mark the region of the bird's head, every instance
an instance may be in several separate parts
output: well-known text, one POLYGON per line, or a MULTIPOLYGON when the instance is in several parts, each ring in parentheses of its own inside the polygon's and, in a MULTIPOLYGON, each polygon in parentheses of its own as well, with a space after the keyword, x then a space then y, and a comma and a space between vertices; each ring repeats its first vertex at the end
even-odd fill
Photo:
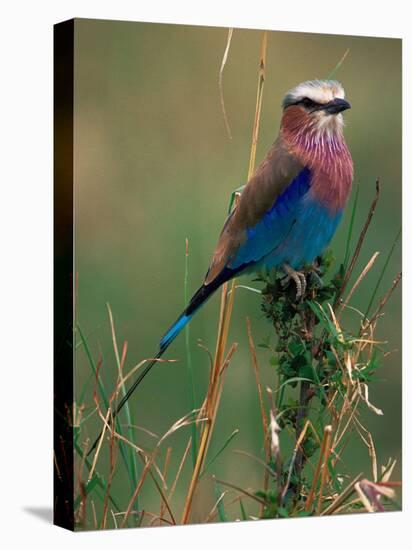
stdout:
POLYGON ((345 93, 341 84, 333 80, 311 80, 299 84, 287 93, 282 104, 283 109, 282 128, 287 133, 296 134, 301 137, 305 134, 312 137, 324 137, 335 138, 341 134, 343 123, 342 112, 352 106, 345 99, 345 93))

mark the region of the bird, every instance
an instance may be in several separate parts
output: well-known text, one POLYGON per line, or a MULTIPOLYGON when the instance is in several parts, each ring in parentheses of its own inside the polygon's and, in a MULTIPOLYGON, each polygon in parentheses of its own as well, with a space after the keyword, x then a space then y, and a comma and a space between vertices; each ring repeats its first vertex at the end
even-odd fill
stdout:
MULTIPOLYGON (((222 284, 237 276, 258 271, 264 267, 282 269, 286 275, 284 281, 293 280, 296 285, 296 300, 304 295, 306 280, 302 268, 314 262, 323 252, 330 242, 340 222, 351 191, 354 170, 352 158, 343 135, 344 122, 342 113, 351 107, 341 83, 335 80, 324 80, 316 79, 302 82, 287 92, 282 102, 282 116, 278 135, 266 156, 249 179, 236 204, 225 221, 203 283, 194 295, 182 313, 161 338, 157 355, 148 363, 120 401, 113 413, 115 417, 150 370, 197 312, 203 306, 222 284)), ((98 438, 90 451, 97 445, 98 438)))

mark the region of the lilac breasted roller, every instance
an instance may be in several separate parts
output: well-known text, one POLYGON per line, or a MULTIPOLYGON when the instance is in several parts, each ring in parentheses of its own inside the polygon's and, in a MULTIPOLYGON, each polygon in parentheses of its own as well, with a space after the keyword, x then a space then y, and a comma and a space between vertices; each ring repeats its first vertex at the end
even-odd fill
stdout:
POLYGON ((351 190, 353 175, 353 165, 351 156, 343 136, 343 118, 341 113, 350 107, 341 84, 333 80, 313 80, 301 83, 288 92, 281 103, 283 111, 279 134, 266 156, 247 183, 236 205, 224 223, 218 242, 203 283, 180 316, 161 339, 156 359, 148 364, 119 403, 115 415, 120 410, 144 377, 198 310, 222 284, 235 276, 259 270, 263 267, 283 269, 288 277, 295 281, 299 298, 306 278, 299 270, 306 264, 312 263, 327 247, 340 221, 351 190))

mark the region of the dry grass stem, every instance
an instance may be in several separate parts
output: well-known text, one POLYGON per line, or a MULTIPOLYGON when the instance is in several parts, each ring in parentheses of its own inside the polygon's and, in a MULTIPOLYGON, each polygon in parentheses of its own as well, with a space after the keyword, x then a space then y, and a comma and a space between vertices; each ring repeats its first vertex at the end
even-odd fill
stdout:
POLYGON ((111 508, 111 514, 115 530, 116 529, 118 528, 118 527, 116 518, 113 510, 111 508))
POLYGON ((335 301, 335 310, 339 307, 340 303, 340 299, 343 295, 345 291, 362 248, 365 237, 375 212, 377 204, 379 199, 380 193, 380 182, 378 178, 375 185, 375 196, 370 208, 367 218, 361 232, 353 255, 350 263, 344 277, 340 291, 335 301))
MULTIPOLYGON (((163 491, 167 491, 167 486, 166 482, 172 449, 171 447, 168 447, 166 451, 166 455, 164 464, 163 473, 163 491)), ((159 522, 162 520, 165 512, 166 505, 164 500, 162 499, 160 507, 159 522)))
MULTIPOLYGON (((322 470, 323 465, 323 471, 327 470, 327 458, 329 455, 331 434, 332 432, 332 426, 325 426, 319 457, 312 483, 311 489, 308 496, 305 507, 306 511, 310 511, 312 507, 313 502, 318 483, 322 470)), ((321 499, 321 494, 319 494, 319 503, 321 499)))
POLYGON ((233 32, 233 28, 229 28, 228 33, 226 45, 219 73, 219 90, 220 100, 224 121, 226 129, 229 139, 232 139, 232 135, 226 111, 224 99, 223 88, 223 73, 227 60, 232 38, 233 32))
POLYGON ((211 510, 208 514, 204 521, 204 523, 208 523, 214 515, 220 503, 226 495, 228 492, 229 491, 224 491, 219 497, 211 510))
POLYGON ((306 432, 310 425, 310 423, 307 419, 303 428, 300 433, 295 445, 290 464, 288 471, 287 481, 286 481, 285 485, 281 494, 281 501, 282 503, 289 488, 289 487, 298 451, 301 450, 301 446, 305 436, 306 432))
POLYGON ((323 497, 323 493, 324 489, 328 476, 328 463, 330 452, 330 447, 332 431, 332 426, 325 426, 324 433, 324 443, 322 451, 322 461, 321 478, 319 492, 317 510, 317 514, 320 515, 323 497))
POLYGON ((98 527, 98 523, 97 519, 96 510, 93 498, 91 501, 92 515, 93 515, 94 529, 97 529, 98 527))
POLYGON ((258 76, 258 80, 256 102, 255 115, 252 134, 252 143, 248 174, 248 179, 250 178, 254 170, 256 158, 256 152, 258 140, 262 106, 263 96, 263 91, 266 74, 267 41, 268 37, 267 31, 264 31, 262 36, 258 76))
POLYGON ((326 508, 322 511, 320 515, 330 515, 336 512, 343 504, 348 497, 353 493, 355 485, 359 481, 363 474, 359 473, 348 485, 342 492, 339 496, 335 498, 333 502, 326 508))
POLYGON ((400 282, 402 277, 402 273, 400 271, 393 282, 391 287, 388 291, 383 297, 380 301, 376 310, 372 315, 370 321, 367 321, 366 325, 365 330, 375 323, 378 317, 384 308, 396 288, 400 282))
MULTIPOLYGON (((216 380, 220 375, 221 367, 227 343, 235 293, 235 278, 232 282, 230 295, 228 298, 228 283, 222 284, 220 313, 215 358, 211 374, 211 379, 205 405, 208 420, 203 429, 201 436, 197 458, 185 504, 182 519, 182 524, 186 524, 189 520, 194 494, 202 467, 203 466, 215 417, 217 411, 215 406, 219 401, 220 392, 217 387, 216 380)), ((262 34, 259 68, 257 94, 254 119, 251 150, 248 173, 248 181, 254 170, 262 104, 265 74, 267 43, 267 31, 262 34)))
POLYGON ((130 500, 128 505, 123 519, 121 523, 120 528, 124 528, 126 524, 131 512, 132 512, 135 502, 139 494, 145 480, 148 474, 154 460, 157 449, 156 447, 150 458, 146 458, 145 466, 142 472, 138 483, 130 500))
POLYGON ((114 433, 113 430, 110 437, 109 448, 109 464, 110 464, 108 481, 104 499, 103 510, 103 516, 101 526, 102 530, 106 528, 109 500, 110 496, 110 492, 115 471, 116 464, 118 453, 117 445, 115 443, 114 433))
POLYGON ((351 299, 354 293, 359 286, 366 275, 369 272, 376 260, 379 255, 379 252, 375 252, 367 264, 364 268, 356 281, 353 285, 346 298, 342 305, 343 309, 347 306, 351 299))
POLYGON ((190 436, 188 443, 184 452, 176 475, 171 487, 168 497, 169 501, 171 501, 173 497, 176 487, 177 483, 179 479, 185 463, 192 443, 191 437, 190 436))

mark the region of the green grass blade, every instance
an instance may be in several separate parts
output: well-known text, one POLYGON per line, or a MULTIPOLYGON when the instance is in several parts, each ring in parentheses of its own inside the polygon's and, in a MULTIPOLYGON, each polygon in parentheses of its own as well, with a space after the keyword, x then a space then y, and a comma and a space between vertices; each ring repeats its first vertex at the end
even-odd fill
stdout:
POLYGON ((239 502, 241 514, 241 517, 243 521, 247 521, 248 519, 246 512, 241 499, 240 498, 239 502))
POLYGON ((307 299, 307 303, 314 313, 323 327, 328 331, 328 333, 332 334, 335 339, 339 339, 339 335, 334 325, 324 310, 315 302, 308 300, 307 299))
POLYGON ((223 498, 221 498, 223 492, 221 487, 219 483, 215 480, 215 486, 214 490, 216 499, 218 501, 217 508, 219 518, 221 522, 227 522, 228 520, 223 502, 223 498))
MULTIPOLYGON (((95 378, 97 374, 97 368, 95 364, 92 356, 86 339, 78 323, 76 323, 76 329, 79 335, 88 360, 90 366, 95 378)), ((105 407, 108 408, 109 406, 109 400, 106 393, 103 382, 101 377, 99 376, 97 381, 98 385, 105 407)))
POLYGON ((277 389, 276 392, 277 392, 281 391, 287 384, 295 383, 293 382, 306 381, 311 383, 314 381, 312 379, 296 376, 298 377, 293 377, 289 378, 282 383, 277 389))
POLYGON ((203 476, 206 471, 226 448, 234 438, 239 433, 239 429, 235 429, 230 435, 222 446, 218 451, 209 461, 205 466, 202 472, 199 477, 199 479, 203 476))
POLYGON ((327 79, 332 79, 338 71, 342 65, 350 51, 350 50, 348 47, 347 49, 341 58, 329 74, 328 73, 327 79))
POLYGON ((234 202, 236 195, 237 194, 241 194, 244 189, 246 185, 242 185, 233 191, 231 194, 229 202, 228 213, 229 214, 231 213, 234 202))
POLYGON ((94 374, 92 373, 91 373, 88 379, 82 388, 79 396, 78 403, 79 407, 84 402, 88 387, 91 382, 94 378, 94 374))
POLYGON ((344 271, 346 271, 350 255, 350 246, 352 238, 353 232, 354 222, 357 209, 359 194, 360 189, 360 185, 356 183, 356 188, 353 206, 352 208, 350 220, 346 242, 345 249, 344 262, 343 260, 344 271))

